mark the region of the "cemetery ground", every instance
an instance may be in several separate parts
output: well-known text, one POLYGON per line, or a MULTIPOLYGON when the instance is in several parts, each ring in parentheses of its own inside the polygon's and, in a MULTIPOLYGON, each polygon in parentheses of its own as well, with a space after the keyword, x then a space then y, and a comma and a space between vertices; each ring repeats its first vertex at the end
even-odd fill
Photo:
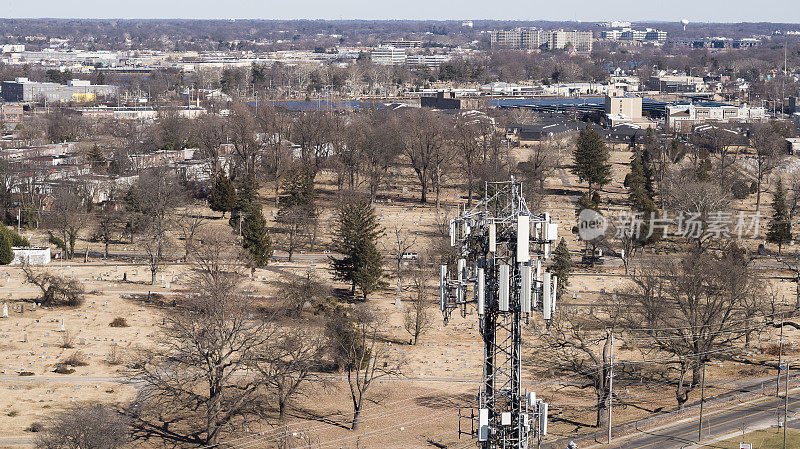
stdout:
MULTIPOLYGON (((168 263, 157 276, 156 285, 150 285, 150 274, 134 244, 120 243, 111 244, 112 259, 101 260, 102 244, 79 240, 75 260, 55 261, 43 269, 79 280, 89 294, 80 308, 32 308, 37 292, 16 266, 0 269, 0 293, 9 310, 9 317, 0 319, 0 447, 29 447, 36 436, 31 427, 74 402, 97 401, 122 407, 135 395, 136 385, 125 381, 131 353, 157 343, 163 316, 188 286, 191 274, 190 263, 168 263), (90 245, 90 259, 84 264, 82 251, 90 245), (109 325, 120 317, 127 326, 116 327, 109 325), (83 362, 78 366, 64 363, 69 358, 83 362)), ((369 394, 375 401, 366 406, 358 432, 347 429, 352 410, 346 381, 339 373, 325 374, 325 382, 312 383, 291 409, 288 428, 267 420, 251 427, 237 443, 243 447, 272 447, 283 438, 314 442, 314 447, 377 447, 418 448, 435 446, 452 448, 467 447, 467 438, 458 436, 458 409, 468 416, 478 390, 483 350, 474 309, 465 318, 454 312, 447 327, 441 324, 434 284, 437 271, 432 270, 429 306, 434 326, 414 345, 409 344, 410 335, 403 329, 403 304, 412 293, 402 290, 398 306, 394 262, 384 259, 389 287, 368 300, 389 318, 383 336, 394 356, 406 359, 402 377, 377 380, 369 394)), ((526 349, 523 385, 551 404, 550 441, 565 438, 578 440, 594 431, 595 399, 581 378, 571 373, 555 372, 537 362, 529 344, 543 328, 540 320, 525 328, 526 349)), ((394 250, 395 228, 409 233, 414 242, 412 251, 423 252, 438 235, 437 225, 461 201, 447 187, 441 210, 417 203, 418 193, 411 177, 395 176, 389 196, 376 201, 377 214, 386 232, 378 244, 385 257, 394 250)), ((340 288, 346 287, 333 282, 324 250, 331 237, 333 211, 328 207, 321 212, 317 245, 289 263, 281 252, 243 287, 264 306, 281 307, 281 301, 275 294, 274 282, 287 273, 301 275, 312 269, 314 276, 340 288)), ((641 419, 675 407, 674 387, 670 379, 629 381, 614 383, 622 403, 614 406, 614 425, 641 419)), ((623 268, 609 259, 607 266, 575 268, 566 297, 558 307, 602 308, 610 293, 628 286, 623 268)), ((548 191, 539 206, 553 215, 576 260, 582 245, 570 231, 575 221, 574 203, 583 189, 567 168, 559 168, 547 183, 548 191)), ((708 364, 706 394, 709 398, 776 375, 772 369, 727 361, 708 364)), ((632 153, 612 151, 614 182, 604 190, 610 209, 622 209, 626 192, 621 185, 632 153)), ((752 358, 774 361, 775 330, 767 330, 754 337, 752 358)), ((661 363, 657 355, 645 355, 621 339, 615 358, 653 366, 661 363)), ((319 203, 334 204, 335 188, 330 177, 319 181, 319 203)), ((782 298, 794 298, 794 285, 776 274, 770 283, 782 298)), ((786 357, 796 357, 800 331, 785 328, 786 357)), ((227 222, 204 208, 209 230, 231 233, 227 222)), ((274 224, 274 202, 264 188, 264 214, 274 224)), ((31 235, 33 244, 46 242, 44 233, 31 235)), ((314 322, 313 311, 305 310, 302 318, 314 322)), ((758 239, 744 242, 748 248, 757 247, 758 239)), ((469 430, 470 422, 462 419, 462 430, 469 430)), ((724 404, 708 403, 709 410, 724 404)), ((690 404, 700 398, 694 391, 690 404)), ((274 235, 279 249, 281 236, 274 235)))

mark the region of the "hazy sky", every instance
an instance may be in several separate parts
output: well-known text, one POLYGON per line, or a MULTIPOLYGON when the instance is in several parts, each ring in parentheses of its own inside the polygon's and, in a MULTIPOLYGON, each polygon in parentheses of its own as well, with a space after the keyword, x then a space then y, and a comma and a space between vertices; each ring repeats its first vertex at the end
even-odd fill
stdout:
POLYGON ((593 21, 619 19, 638 21, 678 21, 684 18, 697 22, 752 22, 763 21, 800 23, 800 7, 797 0, 569 0, 558 1, 548 0, 403 0, 399 1, 371 0, 169 0, 35 0, 29 1, 9 0, 0 13, 3 17, 112 18, 207 18, 310 19, 507 19, 530 20, 572 20, 593 21))

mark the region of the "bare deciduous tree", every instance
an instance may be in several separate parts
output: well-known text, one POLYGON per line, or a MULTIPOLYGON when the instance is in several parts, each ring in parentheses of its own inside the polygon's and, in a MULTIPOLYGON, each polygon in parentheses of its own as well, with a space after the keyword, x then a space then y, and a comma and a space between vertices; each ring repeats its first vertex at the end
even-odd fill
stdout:
POLYGON ((579 388, 591 388, 594 393, 596 402, 596 415, 595 428, 603 425, 607 412, 609 371, 609 335, 608 330, 611 325, 607 317, 600 317, 595 314, 583 315, 575 309, 560 309, 551 321, 548 331, 542 333, 541 340, 544 350, 540 355, 546 358, 544 363, 560 371, 574 374, 583 382, 579 388))
POLYGON ((183 240, 184 254, 184 260, 188 260, 191 254, 195 251, 198 244, 197 239, 198 235, 201 231, 204 224, 205 224, 205 220, 201 214, 184 211, 183 213, 179 214, 175 217, 175 227, 178 231, 180 239, 183 240))
POLYGON ((404 232, 399 228, 395 228, 392 233, 394 238, 392 240, 392 247, 390 253, 395 265, 395 273, 397 280, 397 295, 401 293, 403 286, 403 279, 405 272, 405 268, 404 264, 408 263, 407 255, 409 254, 416 244, 416 236, 412 235, 408 232, 404 232))
POLYGON ((55 191, 53 198, 53 203, 50 211, 46 216, 51 227, 57 231, 58 235, 56 236, 51 235, 51 242, 57 245, 63 250, 65 258, 73 258, 75 246, 79 234, 81 230, 86 224, 86 208, 84 204, 84 199, 77 193, 76 189, 69 186, 62 186, 55 191))
POLYGON ((755 123, 751 125, 751 132, 750 136, 751 144, 756 152, 755 158, 756 196, 756 211, 760 210, 759 209, 764 179, 780 162, 783 158, 783 139, 780 135, 776 133, 772 125, 768 123, 755 123))
POLYGON ((130 223, 137 223, 138 239, 139 246, 145 253, 151 274, 151 283, 155 284, 157 274, 163 267, 173 250, 174 246, 171 235, 174 209, 186 203, 186 193, 175 174, 164 169, 152 169, 142 173, 126 195, 126 199, 130 223))
POLYGON ((402 118, 405 124, 402 135, 405 153, 418 179, 421 190, 421 196, 420 201, 423 203, 427 202, 427 195, 429 187, 429 182, 440 175, 437 171, 444 147, 444 141, 442 119, 437 113, 424 109, 414 109, 405 112, 402 118))
POLYGON ((384 320, 366 305, 347 311, 340 310, 333 314, 327 323, 326 332, 334 359, 341 369, 345 371, 348 382, 353 409, 351 430, 358 428, 361 411, 366 401, 375 400, 370 393, 373 382, 383 377, 399 375, 404 361, 390 354, 388 346, 381 340, 381 331, 384 320))
MULTIPOLYGON (((348 169, 348 173, 362 173, 366 178, 370 196, 370 202, 374 202, 379 189, 389 174, 390 169, 402 151, 399 135, 399 125, 395 117, 383 111, 375 111, 356 121, 348 127, 346 147, 355 149, 355 153, 351 160, 342 160, 343 163, 351 165, 348 169)), ((351 174, 350 187, 354 187, 351 174)))
POLYGON ((114 449, 127 446, 130 441, 129 436, 129 421, 124 415, 106 405, 97 403, 87 403, 83 404, 75 404, 60 412, 51 418, 41 434, 37 436, 35 443, 38 449, 114 449))
POLYGON ((240 272, 224 271, 228 265, 220 245, 212 245, 204 255, 208 258, 198 262, 190 291, 182 300, 182 308, 166 315, 159 347, 142 351, 131 378, 143 385, 129 409, 137 439, 156 439, 162 446, 215 445, 226 435, 263 416, 268 407, 268 398, 263 389, 263 379, 257 376, 241 376, 254 364, 258 350, 272 338, 274 331, 266 322, 252 318, 253 309, 248 298, 240 289, 242 277, 240 272))
POLYGON ((706 253, 692 253, 680 260, 661 259, 639 270, 633 278, 635 285, 631 290, 618 296, 620 319, 630 334, 644 342, 639 345, 645 351, 658 351, 669 355, 671 359, 665 363, 675 368, 679 374, 675 394, 679 407, 687 401, 689 393, 699 384, 702 364, 713 358, 716 352, 732 348, 748 334, 758 316, 762 315, 759 283, 738 247, 732 244, 724 250, 723 256, 715 257, 706 253), (690 371, 692 377, 687 381, 686 376, 690 371))
POLYGON ((109 245, 116 240, 121 237, 123 230, 123 222, 121 214, 116 211, 105 208, 100 211, 97 217, 95 235, 98 240, 104 244, 104 258, 108 259, 109 255, 109 245))
POLYGON ((294 399, 303 393, 302 389, 306 383, 317 380, 316 371, 325 348, 324 340, 316 331, 303 327, 283 326, 271 340, 259 348, 255 356, 255 369, 262 375, 272 401, 277 405, 280 423, 285 423, 288 409, 294 399))
POLYGON ((277 282, 278 290, 278 297, 283 298, 285 302, 286 315, 295 317, 300 315, 306 304, 308 304, 312 307, 322 302, 330 294, 330 287, 323 282, 319 280, 319 276, 312 270, 308 270, 303 274, 299 276, 295 275, 285 275, 277 282))
POLYGON ((517 168, 522 175, 523 179, 536 189, 532 193, 540 198, 543 193, 545 181, 551 176, 560 163, 561 157, 561 147, 555 142, 551 140, 541 141, 534 145, 527 160, 519 163, 517 168))
POLYGON ((708 233, 710 221, 715 219, 714 217, 728 212, 731 205, 731 197, 728 191, 722 188, 716 183, 698 180, 685 172, 676 172, 669 173, 663 194, 667 208, 673 211, 676 215, 684 218, 680 231, 685 233, 688 239, 695 242, 698 248, 704 248, 713 234, 708 233))
POLYGON ((430 297, 430 290, 428 284, 430 280, 429 272, 426 264, 420 263, 413 272, 411 278, 411 282, 412 292, 410 305, 404 310, 404 328, 413 338, 413 344, 416 345, 420 336, 429 330, 433 326, 432 317, 426 305, 426 299, 430 297))
POLYGON ((85 292, 80 282, 74 279, 69 279, 44 271, 35 270, 27 264, 22 264, 21 266, 27 282, 33 284, 41 291, 41 296, 39 302, 43 305, 50 307, 57 306, 63 306, 76 307, 81 305, 85 299, 85 292))

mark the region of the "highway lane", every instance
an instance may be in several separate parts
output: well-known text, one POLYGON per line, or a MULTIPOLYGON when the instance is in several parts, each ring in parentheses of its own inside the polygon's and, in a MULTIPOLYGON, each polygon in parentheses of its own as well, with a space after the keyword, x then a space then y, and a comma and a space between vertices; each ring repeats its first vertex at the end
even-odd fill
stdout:
MULTIPOLYGON (((716 436, 728 434, 741 431, 743 423, 749 431, 761 428, 777 425, 778 421, 783 419, 784 398, 770 397, 763 400, 750 402, 728 408, 724 410, 704 415, 703 432, 703 440, 709 440, 716 436)), ((679 449, 698 443, 698 417, 691 419, 669 426, 647 431, 640 431, 619 444, 609 446, 621 449, 679 449)), ((796 390, 793 395, 790 391, 789 408, 790 426, 797 427, 797 421, 791 418, 800 410, 800 396, 796 390)))

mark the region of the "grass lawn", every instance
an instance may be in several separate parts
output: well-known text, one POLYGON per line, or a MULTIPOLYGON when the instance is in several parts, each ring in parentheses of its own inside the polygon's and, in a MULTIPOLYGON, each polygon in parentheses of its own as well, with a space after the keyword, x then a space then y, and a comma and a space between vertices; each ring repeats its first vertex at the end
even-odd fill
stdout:
MULTIPOLYGON (((748 433, 743 436, 737 436, 737 437, 711 444, 705 445, 702 447, 725 449, 739 449, 739 442, 751 443, 753 449, 783 449, 783 429, 775 428, 771 428, 748 433)), ((789 428, 786 433, 786 448, 800 448, 800 431, 795 429, 789 428)))

